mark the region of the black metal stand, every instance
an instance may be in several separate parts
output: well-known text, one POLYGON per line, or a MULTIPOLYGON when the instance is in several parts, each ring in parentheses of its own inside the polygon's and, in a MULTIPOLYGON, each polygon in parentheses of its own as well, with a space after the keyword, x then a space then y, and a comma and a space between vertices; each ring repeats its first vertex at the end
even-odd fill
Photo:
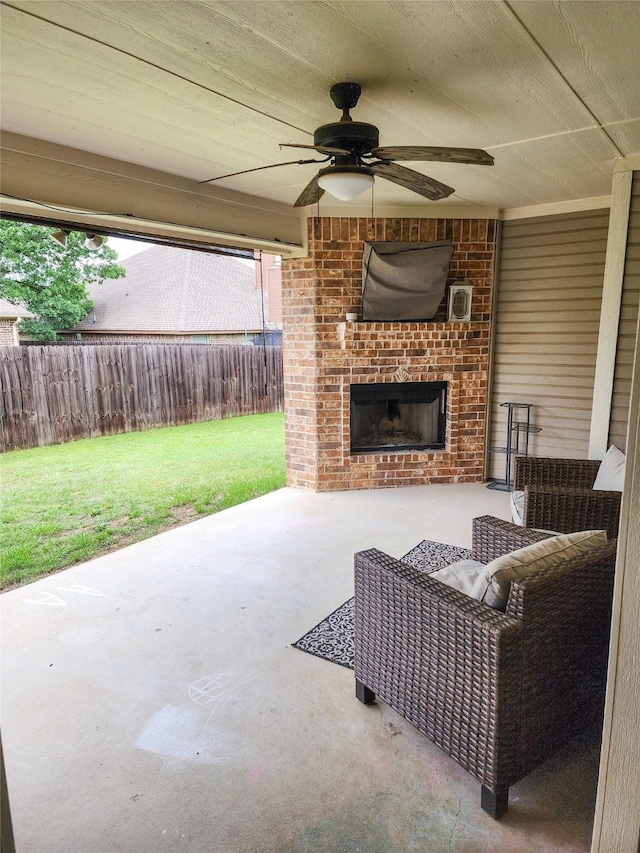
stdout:
POLYGON ((530 419, 530 411, 533 405, 528 403, 505 402, 499 405, 507 408, 507 442, 505 447, 491 447, 489 452, 501 453, 505 454, 505 480, 495 480, 487 484, 487 488, 492 490, 507 491, 512 491, 511 477, 512 473, 512 456, 519 455, 528 456, 529 440, 529 434, 541 432, 541 428, 531 426, 530 419), (514 415, 516 410, 523 410, 526 420, 514 422, 514 415), (524 446, 521 447, 520 435, 524 435, 524 446))

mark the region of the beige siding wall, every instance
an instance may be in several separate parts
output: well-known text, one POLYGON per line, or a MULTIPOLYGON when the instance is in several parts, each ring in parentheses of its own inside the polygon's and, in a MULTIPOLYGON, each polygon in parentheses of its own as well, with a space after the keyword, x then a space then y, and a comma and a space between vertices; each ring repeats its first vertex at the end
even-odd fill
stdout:
POLYGON ((635 171, 633 180, 623 289, 614 382, 609 442, 624 450, 626 446, 626 440, 636 331, 640 301, 640 173, 635 171))
MULTIPOLYGON (((531 422, 543 430, 530 438, 529 454, 540 456, 587 458, 602 288, 609 216, 606 209, 504 222, 499 267, 489 447, 506 444, 506 412, 499 404, 508 401, 533 403, 531 422)), ((504 455, 489 453, 489 476, 504 477, 504 455)))

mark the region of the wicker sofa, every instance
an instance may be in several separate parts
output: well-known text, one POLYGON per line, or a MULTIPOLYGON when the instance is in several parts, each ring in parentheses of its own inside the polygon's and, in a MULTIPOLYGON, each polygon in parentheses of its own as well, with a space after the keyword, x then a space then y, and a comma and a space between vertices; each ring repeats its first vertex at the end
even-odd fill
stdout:
POLYGON ((610 538, 617 538, 621 503, 621 493, 617 491, 599 491, 592 488, 601 463, 597 461, 585 460, 526 457, 516 457, 513 492, 524 492, 524 502, 522 512, 522 522, 525 527, 556 531, 563 533, 591 529, 605 529, 610 538))
MULTIPOLYGON (((481 806, 496 819, 507 811, 508 788, 550 756, 558 746, 601 715, 604 698, 616 543, 611 541, 588 556, 578 557, 511 585, 506 612, 500 612, 375 549, 355 554, 355 669, 357 698, 367 705, 379 696, 481 782, 481 806)), ((541 539, 547 535, 487 516, 473 520, 473 557, 483 563, 541 539)))

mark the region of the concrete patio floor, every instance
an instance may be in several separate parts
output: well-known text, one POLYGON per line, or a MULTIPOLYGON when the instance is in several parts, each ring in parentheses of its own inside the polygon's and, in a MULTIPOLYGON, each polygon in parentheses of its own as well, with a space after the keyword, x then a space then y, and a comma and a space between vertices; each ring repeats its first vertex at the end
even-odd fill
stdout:
POLYGON ((510 809, 503 821, 495 822, 479 809, 479 784, 382 702, 366 708, 355 699, 353 672, 291 648, 290 644, 352 595, 352 554, 372 546, 399 557, 424 538, 470 546, 471 518, 486 513, 508 519, 508 496, 474 484, 321 494, 284 489, 3 594, 2 731, 18 853, 344 853, 428 853, 492 851, 588 851, 598 768, 598 745, 588 739, 573 744, 511 789, 510 809))

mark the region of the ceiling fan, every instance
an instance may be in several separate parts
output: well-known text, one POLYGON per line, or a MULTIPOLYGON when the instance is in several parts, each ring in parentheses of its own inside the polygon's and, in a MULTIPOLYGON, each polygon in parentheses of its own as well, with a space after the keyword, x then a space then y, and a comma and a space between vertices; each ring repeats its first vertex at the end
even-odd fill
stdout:
POLYGON ((321 169, 306 186, 294 204, 296 208, 316 203, 326 191, 342 200, 349 201, 373 185, 375 176, 386 179, 433 201, 445 198, 453 193, 454 189, 435 179, 400 165, 394 161, 430 161, 493 166, 494 158, 482 149, 446 147, 402 146, 379 147, 379 132, 377 127, 367 123, 353 121, 349 113, 356 105, 361 93, 361 85, 350 82, 342 82, 331 86, 330 98, 343 115, 339 121, 323 125, 315 130, 313 145, 295 144, 281 144, 281 147, 309 149, 328 156, 323 160, 305 160, 289 161, 237 172, 199 182, 204 183, 245 173, 288 165, 331 161, 330 165, 321 169))

